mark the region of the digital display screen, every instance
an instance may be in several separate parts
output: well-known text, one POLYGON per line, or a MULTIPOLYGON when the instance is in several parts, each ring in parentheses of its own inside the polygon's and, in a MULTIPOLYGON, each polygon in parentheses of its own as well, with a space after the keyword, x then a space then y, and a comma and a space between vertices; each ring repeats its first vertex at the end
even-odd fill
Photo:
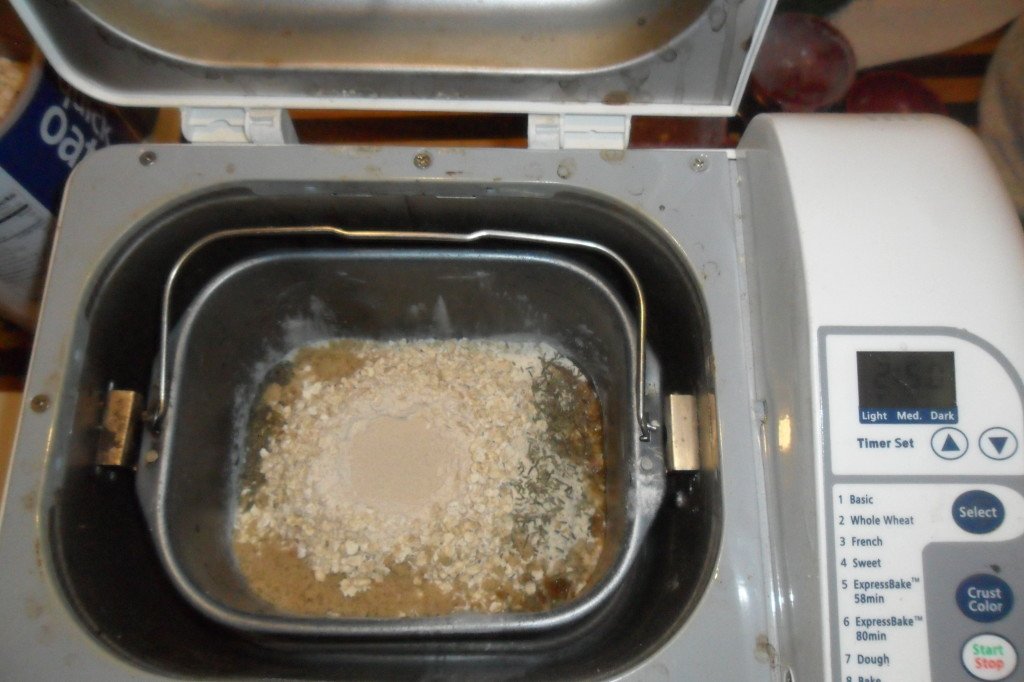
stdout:
POLYGON ((954 352, 922 352, 860 351, 856 354, 861 422, 936 423, 957 421, 954 352))

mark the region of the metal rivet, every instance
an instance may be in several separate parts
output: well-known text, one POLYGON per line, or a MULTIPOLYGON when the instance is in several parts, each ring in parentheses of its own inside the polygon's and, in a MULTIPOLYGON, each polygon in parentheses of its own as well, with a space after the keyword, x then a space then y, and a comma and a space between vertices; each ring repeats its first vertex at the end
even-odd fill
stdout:
POLYGON ((50 398, 44 394, 38 394, 31 399, 30 406, 33 411, 37 413, 45 412, 48 408, 50 404, 50 398))
POLYGON ((708 157, 704 153, 693 158, 690 165, 692 170, 696 172, 702 172, 707 169, 708 163, 708 157))
POLYGON ((414 156, 413 160, 414 166, 420 169, 425 169, 430 167, 432 163, 432 156, 427 152, 419 152, 414 156))
POLYGON ((641 459, 641 469, 648 472, 654 470, 654 463, 650 459, 645 457, 646 458, 641 459))
POLYGON ((139 163, 144 166, 149 166, 155 163, 157 157, 155 152, 148 150, 141 153, 139 157, 139 163))
POLYGON ((683 491, 676 491, 674 498, 674 502, 676 507, 681 508, 685 505, 686 497, 683 491))
POLYGON ((152 464, 156 462, 159 458, 159 453, 155 450, 151 449, 145 453, 144 460, 146 464, 152 464))
POLYGON ((559 178, 564 180, 569 178, 572 174, 572 170, 567 163, 561 163, 557 168, 556 174, 559 178))

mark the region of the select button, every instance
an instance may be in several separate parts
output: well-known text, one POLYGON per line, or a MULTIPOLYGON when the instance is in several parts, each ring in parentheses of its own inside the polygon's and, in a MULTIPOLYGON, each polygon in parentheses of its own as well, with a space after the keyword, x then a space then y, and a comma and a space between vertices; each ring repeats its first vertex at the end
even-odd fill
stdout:
POLYGON ((972 534, 982 534, 989 533, 997 529, 1002 523, 1005 517, 1005 509, 1003 503, 994 495, 984 490, 970 490, 957 497, 952 506, 953 519, 960 528, 972 534))
POLYGON ((1007 583, 998 577, 990 574, 975 574, 962 581, 956 591, 956 599, 958 606, 964 615, 977 622, 994 622, 1002 619, 1012 610, 1014 601, 1013 592, 1007 583))

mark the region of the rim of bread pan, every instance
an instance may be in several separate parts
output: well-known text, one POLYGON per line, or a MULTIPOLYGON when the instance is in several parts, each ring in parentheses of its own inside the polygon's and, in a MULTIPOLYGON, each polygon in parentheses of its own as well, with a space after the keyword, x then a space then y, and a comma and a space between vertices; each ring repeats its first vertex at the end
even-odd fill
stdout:
MULTIPOLYGON (((643 409, 643 390, 658 392, 656 359, 646 357, 646 303, 639 279, 623 258, 598 242, 531 233, 483 230, 467 234, 426 232, 354 231, 330 226, 241 228, 211 233, 184 251, 169 274, 163 291, 160 348, 157 362, 155 396, 147 420, 143 451, 161 448, 166 439, 168 452, 160 454, 156 466, 140 465, 137 487, 161 561, 178 590, 201 612, 223 625, 244 631, 293 636, 440 637, 543 633, 576 623, 609 602, 626 578, 664 496, 665 478, 663 445, 651 442, 650 431, 660 429, 661 404, 653 400, 650 417, 643 409), (577 598, 551 610, 533 613, 480 614, 471 612, 419 618, 349 618, 298 616, 274 613, 268 614, 234 608, 211 596, 187 576, 172 545, 165 504, 174 439, 159 431, 167 412, 177 402, 170 357, 179 365, 170 320, 176 277, 188 260, 208 244, 234 237, 329 236, 351 241, 462 244, 485 241, 523 242, 536 245, 574 248, 598 253, 619 267, 633 289, 637 308, 636 325, 617 297, 632 361, 625 368, 633 415, 632 424, 623 418, 634 446, 624 453, 623 534, 603 575, 577 598)), ((211 289, 246 262, 215 273, 204 289, 211 289)), ((177 330, 188 327, 201 306, 189 306, 177 330)))

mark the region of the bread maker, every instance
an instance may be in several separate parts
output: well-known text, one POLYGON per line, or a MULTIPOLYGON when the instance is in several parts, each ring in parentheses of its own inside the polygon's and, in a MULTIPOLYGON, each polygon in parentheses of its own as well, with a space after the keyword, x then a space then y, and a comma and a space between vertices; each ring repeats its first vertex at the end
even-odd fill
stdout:
POLYGON ((1003 187, 974 135, 948 119, 932 116, 762 115, 750 122, 736 149, 629 149, 632 116, 733 116, 775 3, 770 0, 491 1, 415 0, 382 3, 207 0, 12 0, 53 67, 78 89, 111 104, 181 108, 184 144, 116 146, 90 154, 74 171, 63 198, 0 523, 0 654, 7 677, 21 679, 569 679, 888 682, 1017 679, 1024 637, 1024 502, 1024 234, 1003 187), (331 335, 463 337, 521 333, 573 349, 608 378, 596 382, 614 434, 610 505, 616 505, 605 578, 583 601, 537 616, 322 622, 256 618, 223 553, 226 452, 238 363, 249 362, 262 339, 278 339, 283 309, 300 317, 308 339, 331 335), (528 115, 528 149, 300 145, 288 108, 519 113, 528 115))

